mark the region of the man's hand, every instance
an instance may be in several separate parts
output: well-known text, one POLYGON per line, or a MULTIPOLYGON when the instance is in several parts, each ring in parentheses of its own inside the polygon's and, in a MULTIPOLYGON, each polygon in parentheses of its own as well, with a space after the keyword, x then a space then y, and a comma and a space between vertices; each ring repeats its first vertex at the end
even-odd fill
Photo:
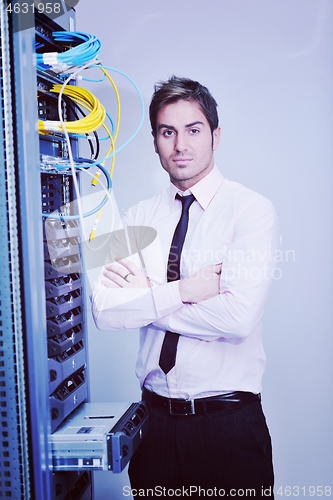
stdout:
POLYGON ((191 276, 191 277, 180 280, 179 287, 180 295, 183 303, 197 303, 208 299, 220 294, 220 276, 222 268, 222 264, 218 264, 216 265, 211 265, 207 266, 191 276))
MULTIPOLYGON (((181 299, 183 303, 196 303, 214 297, 220 293, 219 287, 222 264, 207 266, 191 276, 190 278, 183 279, 179 281, 179 288, 181 299)), ((129 259, 123 259, 106 266, 103 272, 104 278, 101 283, 108 288, 147 288, 152 286, 149 280, 144 273, 129 259)))
POLYGON ((103 274, 106 279, 102 279, 102 284, 109 288, 146 288, 151 287, 149 280, 146 276, 131 260, 127 259, 123 259, 108 265, 104 269, 103 274))

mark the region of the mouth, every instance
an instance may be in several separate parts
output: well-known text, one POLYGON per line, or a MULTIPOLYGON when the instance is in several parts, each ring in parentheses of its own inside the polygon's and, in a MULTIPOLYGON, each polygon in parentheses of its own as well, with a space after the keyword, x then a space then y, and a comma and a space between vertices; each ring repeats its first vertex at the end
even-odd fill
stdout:
POLYGON ((191 158, 177 157, 173 159, 173 162, 178 163, 184 163, 192 161, 192 159, 191 158))

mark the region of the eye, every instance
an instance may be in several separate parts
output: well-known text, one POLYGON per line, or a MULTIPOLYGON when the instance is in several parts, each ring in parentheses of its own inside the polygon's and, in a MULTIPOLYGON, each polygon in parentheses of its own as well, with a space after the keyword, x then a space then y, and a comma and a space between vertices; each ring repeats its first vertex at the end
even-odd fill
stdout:
POLYGON ((172 130, 164 130, 162 134, 165 137, 172 137, 174 135, 174 131, 172 130))
POLYGON ((195 135, 199 133, 200 131, 199 129, 193 128, 189 130, 189 131, 191 135, 195 135))

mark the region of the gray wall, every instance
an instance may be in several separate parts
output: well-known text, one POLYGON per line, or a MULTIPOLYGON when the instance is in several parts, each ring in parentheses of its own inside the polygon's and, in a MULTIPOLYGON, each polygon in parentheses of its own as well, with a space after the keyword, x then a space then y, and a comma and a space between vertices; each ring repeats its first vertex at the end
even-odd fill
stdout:
MULTIPOLYGON (((147 109, 154 82, 174 74, 197 79, 210 88, 219 105, 222 137, 216 160, 222 174, 263 194, 272 200, 279 214, 283 239, 279 279, 275 280, 263 319, 264 344, 268 360, 264 379, 263 404, 272 436, 277 487, 332 486, 332 309, 331 305, 332 259, 332 96, 332 3, 328 0, 128 0, 114 2, 81 0, 77 7, 77 29, 97 35, 103 42, 101 57, 104 63, 128 73, 142 90, 147 109)), ((89 363, 92 401, 131 401, 141 397, 134 371, 139 332, 127 333, 100 332, 89 322, 89 363)), ((153 149, 147 116, 137 138, 115 158, 114 193, 120 213, 141 199, 150 197, 167 184, 168 180, 153 149)), ((135 129, 140 117, 140 104, 134 89, 121 77, 115 74, 114 78, 120 92, 122 107, 121 130, 117 141, 120 146, 135 129)), ((128 482, 126 472, 118 476, 107 473, 95 473, 96 500, 123 499, 122 486, 128 482)), ((112 90, 104 83, 90 86, 114 117, 115 105, 112 90)), ((300 496, 309 497, 308 490, 300 490, 300 496)))

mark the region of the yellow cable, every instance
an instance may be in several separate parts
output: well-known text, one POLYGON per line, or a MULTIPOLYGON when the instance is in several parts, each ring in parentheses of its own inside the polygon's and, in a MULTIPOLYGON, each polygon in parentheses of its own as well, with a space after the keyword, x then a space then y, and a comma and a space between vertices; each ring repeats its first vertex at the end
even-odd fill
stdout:
POLYGON ((117 110, 118 108, 117 115, 117 123, 115 132, 114 137, 114 141, 116 141, 118 135, 120 120, 120 99, 119 95, 118 90, 113 80, 105 69, 101 67, 102 68, 100 68, 107 77, 111 83, 115 91, 117 100, 117 110))
MULTIPOLYGON (((88 115, 81 119, 73 121, 64 122, 68 133, 88 133, 97 130, 103 123, 106 117, 106 113, 104 108, 93 94, 87 90, 83 88, 75 86, 66 86, 62 93, 67 95, 77 103, 91 111, 88 115)), ((39 130, 41 134, 48 134, 50 131, 55 132, 62 132, 60 121, 39 120, 39 130)), ((50 91, 56 93, 60 93, 62 85, 54 85, 50 91)))
MULTIPOLYGON (((89 241, 94 240, 95 240, 95 234, 100 217, 103 208, 102 206, 98 213, 94 222, 92 230, 89 237, 89 241)), ((114 140, 111 135, 104 123, 103 126, 107 132, 111 141, 111 146, 108 151, 106 156, 108 156, 112 150, 114 151, 115 149, 114 140)), ((111 180, 113 175, 115 160, 115 155, 113 155, 112 159, 111 170, 110 174, 111 180)), ((100 174, 99 170, 97 172, 92 182, 97 182, 93 184, 92 185, 96 186, 100 175, 100 174)), ((101 164, 103 165, 106 163, 104 162, 101 164)))
MULTIPOLYGON (((104 123, 106 114, 105 109, 94 95, 86 89, 76 86, 67 86, 63 89, 63 93, 68 96, 79 105, 91 112, 86 117, 73 121, 64 122, 67 131, 74 134, 87 133, 95 131, 101 126, 104 128, 110 139, 111 145, 106 155, 107 156, 113 151, 115 151, 115 141, 118 135, 120 122, 120 99, 118 90, 113 80, 104 68, 100 68, 112 84, 117 98, 117 121, 114 138, 104 123)), ((44 135, 54 132, 62 132, 62 127, 59 121, 48 121, 39 120, 39 132, 44 135)), ((103 207, 99 211, 96 218, 90 235, 89 240, 95 239, 95 233, 103 207)), ((60 93, 62 85, 54 85, 50 91, 56 93, 60 93)), ((110 174, 111 180, 114 172, 115 155, 113 155, 110 174)), ((100 172, 97 172, 91 185, 97 185, 100 172)), ((102 165, 106 164, 103 161, 102 165)))
MULTIPOLYGON (((111 143, 111 147, 108 152, 106 156, 108 156, 111 151, 115 151, 115 147, 114 144, 118 134, 120 121, 120 99, 119 95, 118 90, 113 80, 108 73, 104 68, 100 68, 105 74, 110 81, 115 91, 117 99, 117 110, 118 108, 117 117, 117 123, 113 141, 110 135, 111 143)), ((95 236, 96 229, 103 209, 103 206, 99 211, 94 222, 92 230, 89 237, 89 241, 94 240, 95 236)), ((115 155, 113 155, 111 169, 110 174, 111 180, 112 178, 114 169, 115 159, 115 155)), ((93 181, 92 180, 92 185, 95 186, 97 185, 99 176, 99 172, 97 172, 93 181)))

